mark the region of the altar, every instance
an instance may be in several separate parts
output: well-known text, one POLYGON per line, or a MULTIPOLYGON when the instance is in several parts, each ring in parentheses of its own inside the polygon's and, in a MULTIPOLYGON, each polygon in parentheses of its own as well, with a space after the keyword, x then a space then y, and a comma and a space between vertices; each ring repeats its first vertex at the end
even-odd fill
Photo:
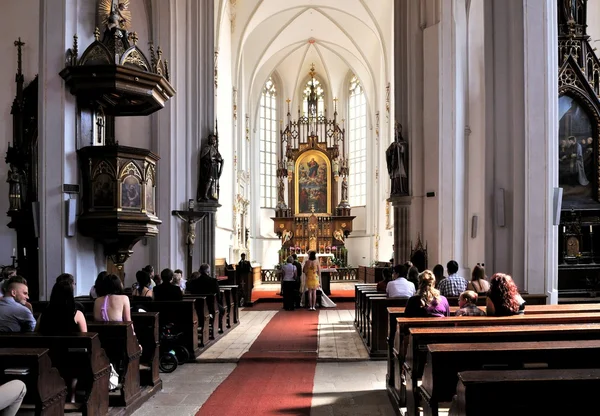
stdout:
MULTIPOLYGON (((278 156, 277 178, 278 182, 277 202, 274 223, 274 231, 280 238, 283 243, 278 255, 281 264, 289 255, 296 254, 300 257, 306 256, 309 251, 315 251, 327 263, 321 265, 323 269, 330 269, 333 265, 346 266, 348 255, 345 239, 351 234, 353 218, 348 196, 348 180, 349 172, 347 148, 344 129, 337 120, 337 99, 333 99, 334 105, 333 119, 328 119, 318 109, 319 104, 315 90, 316 86, 314 80, 307 95, 307 114, 292 120, 288 99, 287 125, 280 132, 280 152, 278 156)), ((311 79, 315 79, 314 65, 309 72, 311 79)))

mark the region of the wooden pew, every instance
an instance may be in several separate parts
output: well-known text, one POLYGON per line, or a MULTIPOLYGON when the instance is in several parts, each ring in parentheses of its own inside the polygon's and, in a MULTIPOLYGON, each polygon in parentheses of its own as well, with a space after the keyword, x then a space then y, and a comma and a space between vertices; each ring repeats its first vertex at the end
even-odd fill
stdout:
MULTIPOLYGON (((398 387, 395 377, 395 362, 393 358, 394 341, 396 332, 397 324, 396 319, 404 315, 404 307, 387 307, 388 317, 387 355, 388 358, 387 383, 389 388, 398 387)), ((544 304, 540 305, 527 305, 525 311, 525 315, 542 314, 567 313, 579 313, 600 312, 600 304, 591 304, 574 304, 548 305, 544 304)), ((457 305, 450 308, 452 315, 458 309, 457 305)), ((404 403, 404 401, 396 397, 395 401, 404 403)), ((485 309, 481 305, 480 309, 485 309)))
POLYGON ((563 324, 559 325, 525 325, 439 328, 410 328, 408 346, 406 357, 402 371, 406 379, 406 387, 407 407, 414 408, 418 402, 418 394, 417 386, 423 375, 427 354, 427 346, 435 344, 459 344, 489 342, 510 342, 537 341, 542 342, 580 340, 600 340, 600 324, 563 324))
POLYGON ((367 290, 371 292, 376 291, 376 284, 370 283, 361 283, 355 285, 355 316, 354 323, 357 328, 359 327, 359 320, 360 302, 361 298, 360 297, 361 292, 367 290))
POLYGON ((361 301, 362 305, 360 323, 360 332, 364 340, 368 342, 369 334, 370 330, 368 326, 370 320, 371 298, 379 298, 383 299, 386 298, 386 294, 383 292, 362 292, 361 295, 363 299, 361 301))
POLYGON ((239 324, 239 289, 238 285, 220 285, 220 288, 225 289, 231 289, 231 296, 233 304, 232 305, 232 314, 233 324, 239 324))
POLYGON ((43 336, 32 333, 14 333, 12 334, 0 334, 0 345, 5 348, 47 348, 53 366, 57 368, 64 380, 65 375, 76 377, 78 381, 77 390, 85 390, 83 401, 77 408, 85 416, 105 416, 108 412, 108 381, 110 370, 109 360, 104 350, 101 346, 99 335, 95 333, 81 333, 68 336, 43 336))
POLYGON ((132 322, 88 322, 88 331, 99 333, 101 343, 115 369, 119 375, 119 383, 121 384, 120 393, 118 396, 111 395, 110 406, 132 406, 141 396, 139 363, 142 352, 139 345, 137 338, 133 330, 132 322))
POLYGON ((221 303, 224 308, 224 315, 223 319, 225 328, 230 329, 232 326, 232 311, 233 307, 232 304, 233 300, 232 298, 231 289, 224 287, 220 287, 221 299, 221 303))
MULTIPOLYGON (((437 416, 439 403, 451 401, 456 391, 458 373, 462 371, 492 369, 503 369, 507 370, 522 369, 528 365, 543 365, 550 369, 577 369, 600 368, 600 340, 579 340, 577 341, 529 342, 457 344, 434 344, 428 346, 428 355, 421 386, 419 388, 423 405, 423 412, 425 416, 437 416)), ((409 415, 418 415, 418 408, 408 409, 409 415)), ((510 396, 505 398, 510 401, 510 396)))
POLYGON ((210 330, 211 320, 206 297, 197 295, 184 294, 184 299, 190 300, 194 301, 195 308, 198 319, 198 324, 199 344, 200 348, 206 348, 209 344, 210 330))
POLYGON ((408 338, 408 328, 417 327, 445 327, 457 325, 462 326, 513 325, 557 324, 580 323, 595 323, 600 322, 600 313, 553 314, 553 313, 519 315, 507 317, 460 317, 438 318, 402 318, 404 308, 388 308, 389 319, 395 323, 390 322, 388 338, 388 372, 386 376, 389 396, 393 403, 397 403, 399 407, 404 407, 406 403, 405 391, 401 378, 401 372, 403 367, 408 338))
POLYGON ((363 288, 358 291, 358 295, 357 302, 355 305, 356 309, 355 312, 357 320, 356 325, 359 332, 362 336, 364 334, 365 326, 365 317, 366 303, 367 295, 376 295, 380 297, 385 297, 385 292, 379 292, 374 288, 363 288))
POLYGON ((159 372, 159 348, 160 344, 159 333, 159 313, 155 312, 139 313, 133 312, 132 319, 138 340, 142 348, 142 354, 140 358, 140 384, 143 386, 148 386, 157 387, 159 391, 162 387, 162 383, 159 372))
POLYGON ((19 379, 25 383, 27 390, 21 409, 25 408, 27 404, 33 404, 36 416, 62 416, 64 412, 64 407, 67 390, 65 383, 58 370, 53 367, 49 354, 49 350, 45 348, 0 348, 0 385, 14 379, 19 379), (19 375, 5 374, 6 369, 28 369, 27 374, 19 375))
POLYGON ((494 371, 465 371, 458 374, 457 394, 453 399, 450 409, 449 416, 493 416, 516 415, 550 415, 554 414, 571 415, 580 415, 589 414, 590 410, 597 406, 596 394, 600 389, 600 369, 580 369, 542 370, 536 369, 532 370, 494 371), (572 400, 555 400, 551 398, 572 398, 572 400))
POLYGON ((150 299, 139 302, 139 305, 145 310, 149 312, 159 312, 159 326, 162 327, 169 323, 175 324, 177 331, 181 331, 182 335, 180 341, 188 350, 190 354, 190 361, 194 361, 201 351, 198 342, 198 318, 195 305, 196 299, 184 299, 181 301, 154 301, 150 299))
POLYGON ((367 318, 368 335, 369 341, 367 349, 371 358, 376 359, 386 359, 388 352, 388 345, 387 341, 388 331, 388 308, 395 307, 405 308, 408 298, 391 298, 371 297, 369 300, 371 304, 369 315, 367 318))

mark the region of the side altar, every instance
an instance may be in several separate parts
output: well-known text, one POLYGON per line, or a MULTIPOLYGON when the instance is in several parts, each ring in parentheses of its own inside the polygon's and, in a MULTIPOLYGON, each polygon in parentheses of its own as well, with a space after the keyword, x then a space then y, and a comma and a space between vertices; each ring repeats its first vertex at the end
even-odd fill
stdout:
MULTIPOLYGON (((337 118, 337 100, 334 99, 334 112, 333 119, 327 119, 325 111, 321 116, 318 109, 319 102, 315 90, 316 86, 313 82, 307 95, 307 115, 299 116, 296 121, 292 121, 288 99, 287 126, 279 132, 281 138, 277 174, 278 185, 276 214, 273 218, 275 232, 281 239, 280 261, 284 261, 287 256, 294 253, 301 254, 313 250, 320 254, 332 254, 341 266, 347 265, 348 252, 346 248, 346 239, 352 231, 353 217, 348 199, 348 158, 346 153, 345 130, 340 127, 337 118)), ((314 66, 310 73, 314 81, 314 66)))

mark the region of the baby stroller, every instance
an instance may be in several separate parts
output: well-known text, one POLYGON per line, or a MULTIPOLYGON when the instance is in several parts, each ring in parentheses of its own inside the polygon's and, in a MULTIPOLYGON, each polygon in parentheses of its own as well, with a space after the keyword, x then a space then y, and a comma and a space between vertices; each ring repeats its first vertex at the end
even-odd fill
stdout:
POLYGON ((186 347, 182 345, 179 340, 183 332, 175 332, 175 326, 173 323, 169 323, 161 327, 160 338, 160 344, 159 351, 160 355, 159 360, 159 368, 161 372, 168 373, 174 372, 178 365, 187 362, 190 358, 190 354, 186 347))

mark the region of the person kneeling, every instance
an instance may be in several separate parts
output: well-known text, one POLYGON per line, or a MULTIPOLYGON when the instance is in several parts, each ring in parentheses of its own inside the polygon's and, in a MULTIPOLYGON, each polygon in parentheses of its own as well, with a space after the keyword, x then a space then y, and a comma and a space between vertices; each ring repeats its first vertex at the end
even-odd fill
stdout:
POLYGON ((476 304, 478 298, 478 294, 474 291, 468 290, 461 293, 459 297, 459 309, 456 311, 455 316, 484 316, 487 314, 485 312, 477 307, 476 304))

